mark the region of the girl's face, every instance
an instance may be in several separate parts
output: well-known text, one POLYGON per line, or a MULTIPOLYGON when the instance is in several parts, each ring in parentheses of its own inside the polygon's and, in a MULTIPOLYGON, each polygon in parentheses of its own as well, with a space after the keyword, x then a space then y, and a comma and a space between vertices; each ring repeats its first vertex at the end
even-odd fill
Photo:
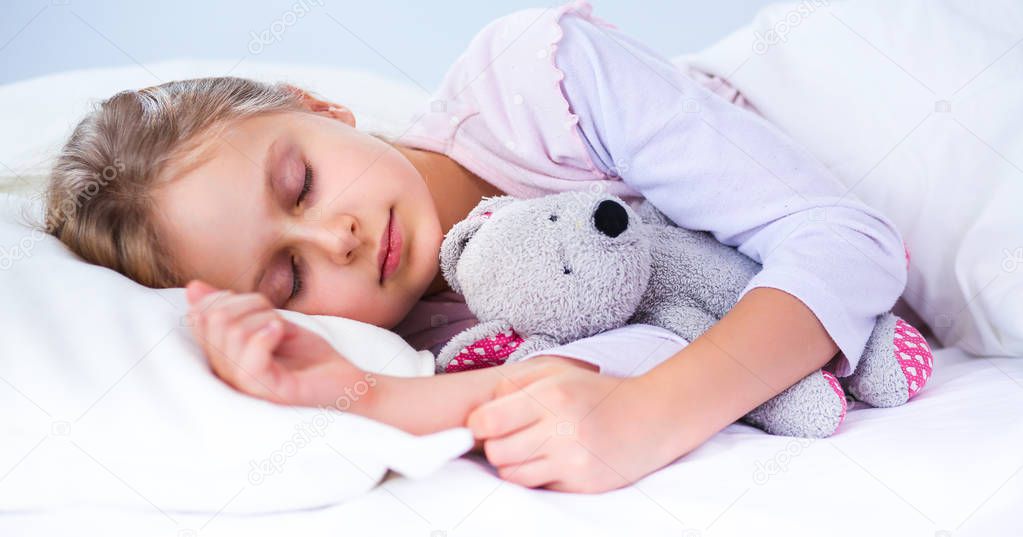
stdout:
POLYGON ((351 114, 345 110, 320 113, 284 112, 237 121, 208 143, 211 158, 155 190, 157 227, 170 252, 188 279, 197 278, 221 288, 265 294, 276 307, 308 313, 341 316, 392 329, 401 321, 438 275, 438 254, 443 235, 434 202, 421 174, 400 151, 383 141, 355 129, 351 114), (382 279, 381 254, 389 245, 396 245, 387 257, 388 266, 396 259, 398 267, 382 279), (392 223, 391 241, 387 243, 389 219, 392 223))

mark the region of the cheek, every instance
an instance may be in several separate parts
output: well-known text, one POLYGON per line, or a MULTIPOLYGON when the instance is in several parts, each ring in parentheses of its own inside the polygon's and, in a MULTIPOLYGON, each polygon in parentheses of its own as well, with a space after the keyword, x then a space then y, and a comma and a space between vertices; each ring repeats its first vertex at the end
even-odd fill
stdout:
POLYGON ((331 163, 330 170, 327 175, 332 178, 330 188, 341 199, 348 199, 357 200, 361 203, 366 201, 387 198, 395 186, 390 166, 381 160, 360 159, 343 160, 339 159, 331 163))
POLYGON ((311 279, 306 282, 310 285, 310 303, 332 308, 330 313, 337 315, 347 312, 374 309, 374 304, 379 302, 380 289, 372 279, 359 267, 355 269, 336 265, 328 261, 316 261, 315 267, 311 267, 311 279))
POLYGON ((335 137, 330 137, 328 143, 317 145, 317 153, 322 155, 320 159, 325 169, 324 176, 331 176, 331 189, 338 193, 343 191, 345 196, 363 201, 369 199, 388 201, 414 191, 415 183, 423 183, 414 166, 396 149, 388 143, 362 132, 345 130, 335 137))
POLYGON ((423 183, 416 168, 399 152, 391 146, 386 146, 372 150, 374 158, 365 166, 365 177, 371 178, 370 182, 376 190, 393 195, 401 194, 415 191, 416 183, 423 183))

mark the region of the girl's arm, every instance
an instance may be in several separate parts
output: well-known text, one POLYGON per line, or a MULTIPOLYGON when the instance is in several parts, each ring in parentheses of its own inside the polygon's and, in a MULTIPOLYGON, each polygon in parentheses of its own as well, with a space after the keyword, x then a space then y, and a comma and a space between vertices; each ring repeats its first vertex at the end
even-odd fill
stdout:
MULTIPOLYGON (((256 293, 236 293, 216 289, 200 281, 192 281, 188 286, 186 295, 191 305, 192 330, 216 374, 242 392, 282 404, 332 408, 368 417, 416 434, 426 434, 449 428, 464 426, 469 411, 493 397, 495 385, 524 364, 516 364, 430 377, 396 377, 363 371, 342 356, 322 337, 280 317, 266 298, 256 293)), ((594 370, 595 366, 567 358, 551 356, 530 360, 594 370)))
POLYGON ((678 354, 635 380, 649 397, 642 407, 658 414, 655 423, 675 424, 666 431, 667 463, 697 447, 717 432, 831 360, 839 349, 814 314, 797 298, 774 288, 756 288, 745 295, 727 315, 678 354))
POLYGON ((472 412, 468 422, 501 476, 524 485, 572 491, 601 491, 630 483, 687 452, 736 419, 835 357, 835 374, 845 376, 852 372, 879 314, 890 308, 905 287, 906 271, 902 238, 887 218, 856 200, 824 165, 766 120, 713 94, 668 61, 622 33, 586 17, 566 14, 559 21, 564 34, 556 50, 556 65, 564 74, 561 85, 570 110, 576 115, 583 148, 596 168, 632 187, 677 224, 690 229, 706 230, 764 266, 742 292, 737 304, 718 324, 683 350, 642 376, 616 381, 585 372, 536 367, 520 372, 514 383, 499 383, 496 399, 472 412), (558 435, 557 420, 561 420, 572 434, 558 435))
POLYGON ((905 287, 907 273, 904 247, 898 231, 884 215, 860 202, 821 161, 761 116, 724 100, 686 74, 684 66, 678 67, 623 33, 577 16, 566 16, 560 21, 565 34, 556 52, 557 65, 565 72, 562 86, 594 165, 628 184, 682 228, 710 231, 720 242, 733 246, 764 266, 741 293, 760 287, 780 289, 802 301, 817 317, 842 352, 834 364, 837 377, 847 376, 855 368, 878 315, 891 308, 905 287))
MULTIPOLYGON (((449 428, 464 426, 469 413, 475 408, 493 398, 495 387, 527 362, 427 377, 392 377, 370 374, 376 377, 378 382, 367 404, 351 409, 356 413, 395 426, 413 434, 426 434, 449 428)), ((577 369, 597 370, 596 366, 557 356, 534 357, 538 364, 558 363, 577 369)), ((349 378, 366 374, 358 370, 355 374, 349 373, 349 378)), ((344 380, 337 386, 345 386, 344 380)))
POLYGON ((539 361, 547 355, 526 362, 498 382, 494 399, 470 413, 468 424, 501 478, 525 486, 572 492, 600 492, 624 486, 688 453, 744 414, 827 362, 838 349, 811 311, 799 300, 778 289, 756 288, 746 295, 720 322, 675 355, 641 376, 619 379, 539 361))

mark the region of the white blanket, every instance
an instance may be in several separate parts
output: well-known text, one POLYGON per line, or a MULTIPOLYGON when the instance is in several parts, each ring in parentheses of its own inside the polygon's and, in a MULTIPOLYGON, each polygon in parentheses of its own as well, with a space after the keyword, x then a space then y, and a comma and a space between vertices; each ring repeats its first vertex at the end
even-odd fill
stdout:
POLYGON ((745 425, 734 424, 689 455, 628 488, 597 495, 578 495, 523 488, 500 480, 479 456, 458 458, 424 480, 394 477, 364 496, 344 504, 303 511, 252 516, 208 513, 158 512, 154 510, 61 512, 59 518, 45 511, 8 514, 0 518, 0 535, 79 535, 177 537, 258 536, 415 535, 427 536, 530 535, 669 535, 687 537, 770 535, 834 535, 838 536, 909 535, 929 537, 1019 535, 1023 529, 1019 511, 1023 496, 1023 360, 1006 358, 986 359, 969 357, 956 348, 936 351, 935 374, 926 390, 907 405, 891 409, 852 408, 838 435, 817 441, 770 436, 745 425))

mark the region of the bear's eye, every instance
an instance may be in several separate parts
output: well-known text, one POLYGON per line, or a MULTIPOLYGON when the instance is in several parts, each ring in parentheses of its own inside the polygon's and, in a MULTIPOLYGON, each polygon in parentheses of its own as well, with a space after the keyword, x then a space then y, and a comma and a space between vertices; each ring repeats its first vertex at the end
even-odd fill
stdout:
POLYGON ((555 222, 558 220, 558 216, 556 214, 552 214, 549 216, 549 220, 553 222, 555 222))
POLYGON ((568 266, 564 266, 563 271, 564 269, 564 274, 570 274, 572 273, 572 269, 568 266))

